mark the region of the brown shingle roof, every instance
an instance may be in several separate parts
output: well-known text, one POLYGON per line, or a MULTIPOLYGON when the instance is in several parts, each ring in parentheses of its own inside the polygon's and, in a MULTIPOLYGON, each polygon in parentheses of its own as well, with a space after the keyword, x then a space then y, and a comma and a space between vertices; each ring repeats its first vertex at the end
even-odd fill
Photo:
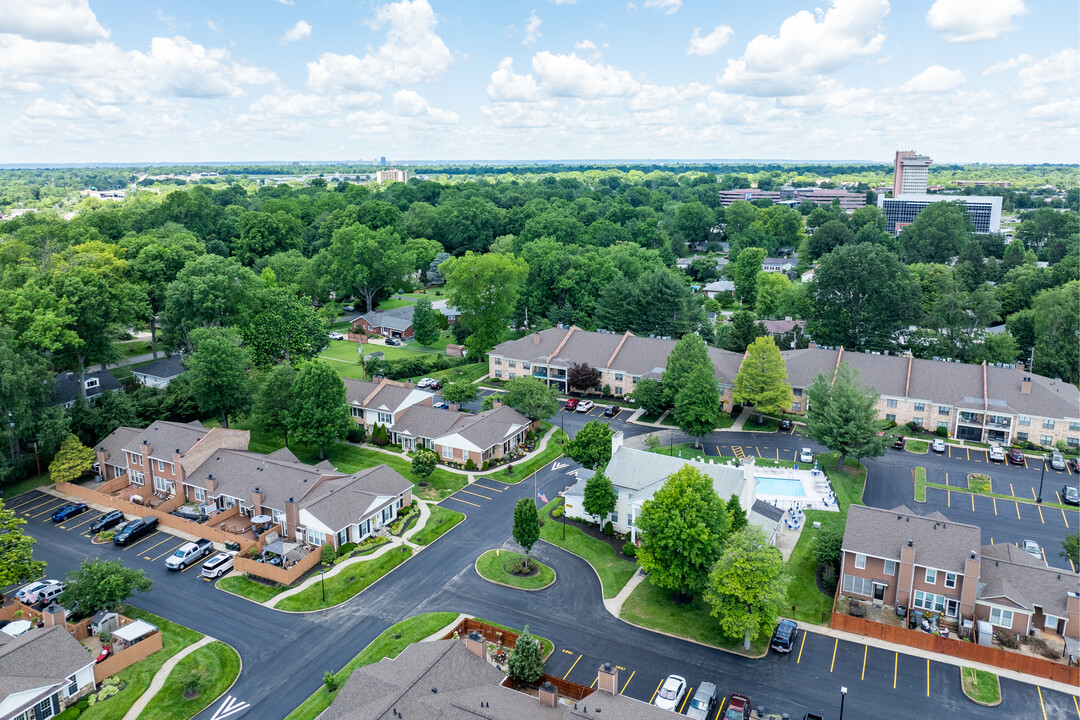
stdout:
POLYGON ((143 430, 123 426, 118 428, 96 445, 95 449, 104 452, 106 462, 110 464, 125 467, 127 466, 127 458, 123 451, 125 447, 134 447, 133 441, 143 430))
POLYGON ((393 501, 399 495, 412 487, 412 483, 386 465, 379 465, 342 477, 328 478, 319 483, 300 500, 300 507, 310 513, 326 526, 337 532, 349 524, 362 522, 366 517, 393 501), (386 498, 379 504, 379 498, 386 498))
POLYGON ((1030 611, 1035 606, 1041 607, 1043 613, 1066 618, 1067 593, 1080 587, 1080 575, 1056 568, 1050 568, 1014 545, 1006 543, 983 546, 978 599, 1003 604, 1000 598, 1007 598, 1018 606, 1030 611))
POLYGON ((842 548, 846 551, 899 561, 901 550, 910 538, 914 543, 916 565, 962 574, 970 552, 978 550, 981 544, 981 529, 976 526, 916 515, 904 506, 891 510, 887 510, 852 504, 849 508, 842 548))
POLYGON ((66 683, 66 679, 88 665, 93 664, 94 658, 86 650, 62 625, 45 628, 34 628, 15 638, 0 634, 0 695, 4 696, 60 683, 66 683))
POLYGON ((283 512, 288 497, 301 498, 314 487, 319 478, 329 475, 342 475, 318 469, 304 463, 278 460, 253 452, 237 450, 218 450, 212 454, 188 476, 188 483, 205 487, 208 476, 212 474, 218 485, 212 496, 222 493, 239 499, 249 505, 256 487, 263 493, 263 505, 283 512))

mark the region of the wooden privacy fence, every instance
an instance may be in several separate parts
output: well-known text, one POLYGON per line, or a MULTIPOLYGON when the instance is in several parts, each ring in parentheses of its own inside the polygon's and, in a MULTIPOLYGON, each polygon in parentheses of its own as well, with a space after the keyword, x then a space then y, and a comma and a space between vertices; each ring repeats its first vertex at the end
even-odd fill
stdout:
POLYGON ((120 651, 94 666, 94 674, 95 682, 98 683, 131 665, 144 659, 156 651, 162 649, 163 645, 162 637, 160 632, 154 632, 124 650, 120 651))
POLYGON ((234 557, 233 564, 235 570, 260 577, 284 585, 290 585, 294 583, 321 561, 321 548, 310 552, 295 564, 286 569, 269 563, 259 562, 253 559, 238 555, 234 557))
POLYGON ((879 623, 834 612, 830 625, 836 629, 962 659, 1003 668, 1076 686, 1080 684, 1080 668, 1072 667, 1043 658, 986 646, 899 627, 879 623))
POLYGON ((517 689, 542 685, 546 682, 554 686, 558 691, 560 697, 568 698, 574 701, 578 701, 588 696, 594 692, 594 688, 570 682, 558 677, 545 674, 535 683, 521 683, 508 676, 504 682, 507 687, 517 689))
POLYGON ((502 628, 484 623, 471 618, 465 618, 443 638, 446 639, 453 638, 455 633, 462 639, 473 631, 477 631, 489 642, 500 643, 509 649, 513 649, 516 645, 519 634, 502 628))

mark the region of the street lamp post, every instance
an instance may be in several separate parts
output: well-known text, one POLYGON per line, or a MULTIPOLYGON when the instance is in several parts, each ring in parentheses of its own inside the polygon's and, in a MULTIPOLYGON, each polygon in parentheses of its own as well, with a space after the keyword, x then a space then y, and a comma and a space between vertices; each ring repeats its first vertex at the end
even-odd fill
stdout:
POLYGON ((1039 493, 1038 491, 1037 502, 1039 503, 1043 503, 1043 486, 1045 474, 1046 465, 1046 461, 1044 457, 1040 477, 1039 493))
POLYGON ((669 456, 673 456, 673 431, 669 431, 669 456))
POLYGON ((325 582, 324 567, 326 566, 321 566, 320 569, 321 582, 322 598, 322 602, 325 606, 326 603, 325 588, 325 582))
POLYGON ((842 720, 843 718, 844 701, 846 697, 847 689, 848 688, 841 686, 841 702, 839 720, 842 720))

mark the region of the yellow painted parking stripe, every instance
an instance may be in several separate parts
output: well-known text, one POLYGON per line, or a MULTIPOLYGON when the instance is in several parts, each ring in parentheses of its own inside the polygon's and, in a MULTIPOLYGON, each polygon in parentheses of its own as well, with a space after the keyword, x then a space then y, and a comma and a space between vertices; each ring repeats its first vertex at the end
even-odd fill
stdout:
MULTIPOLYGON (((144 559, 152 560, 150 561, 155 562, 162 557, 171 553, 183 546, 188 541, 182 541, 178 544, 168 549, 159 555, 151 559, 148 556, 144 559)), ((154 547, 168 541, 169 537, 156 545, 154 547)), ((154 548, 151 548, 146 551, 152 550, 154 548)))
POLYGON ((479 508, 481 506, 477 504, 464 500, 458 498, 454 496, 450 496, 449 499, 453 499, 459 502, 471 505, 471 506, 479 508))
POLYGON ((1018 502, 1014 502, 1015 507, 1016 505, 1016 513, 1019 521, 1020 518, 1021 519, 1018 502))
POLYGON ((1010 481, 1009 485, 1010 489, 1010 495, 1014 497, 1015 497, 1015 492, 1013 488, 1013 485, 1010 481))
POLYGON ((183 569, 182 568, 181 573, 185 573, 189 570, 196 567, 201 567, 202 562, 193 562, 183 569))
POLYGON ((649 703, 652 704, 658 692, 664 681, 663 678, 658 685, 651 698, 650 699, 649 703))
POLYGON ((971 500, 971 507, 973 513, 975 511, 974 502, 974 493, 969 493, 969 496, 971 500))
POLYGON ((834 650, 832 656, 832 660, 830 664, 830 673, 834 672, 833 671, 838 644, 838 637, 834 641, 834 650))
POLYGON ((897 652, 894 657, 894 674, 893 689, 896 689, 897 681, 898 654, 897 652))
POLYGON ((70 530, 77 528, 92 522, 97 519, 102 517, 107 513, 100 513, 99 515, 92 517, 77 525, 72 526, 68 527, 61 525, 61 529, 70 530))
POLYGON ((1065 514, 1064 508, 1059 508, 1062 514, 1064 523, 1065 523, 1066 529, 1069 529, 1069 525, 1067 519, 1066 512, 1065 514))
POLYGON ((1026 470, 1028 468, 1026 454, 1024 458, 1024 464, 1026 470))
POLYGON ((861 678, 859 679, 864 680, 865 678, 865 671, 867 655, 868 650, 868 646, 864 645, 864 655, 862 667, 861 678))
POLYGON ((1044 560, 1044 562, 1048 567, 1048 561, 1046 560, 1045 553, 1045 549, 1040 548, 1040 551, 1044 560))
POLYGON ((926 660, 926 694, 928 698, 930 695, 930 661, 928 657, 926 660))
MULTIPOLYGON (((25 510, 21 510, 24 515, 28 515, 37 508, 50 503, 56 502, 57 498, 50 496, 49 495, 48 499, 31 507, 27 507, 25 510)), ((67 501, 60 500, 60 505, 67 501)))
POLYGON ((988 453, 988 450, 984 450, 984 458, 985 462, 989 463, 990 461, 988 453))
POLYGON ((29 504, 36 502, 41 499, 42 495, 36 495, 34 496, 20 501, 20 502, 12 504, 7 506, 7 509, 12 510, 18 509, 29 504))
POLYGON ((1070 558, 1069 560, 1071 568, 1074 573, 1078 571, 1070 558))
POLYGON ((951 490, 947 490, 947 505, 950 509, 951 507, 951 490))
POLYGON ((597 678, 594 678, 591 685, 590 684, 590 688, 594 688, 596 684, 597 680, 597 678))
POLYGON ((724 696, 721 701, 716 714, 713 720, 719 720, 721 713, 726 702, 726 696, 724 696))
POLYGON ((619 694, 622 695, 625 691, 630 682, 636 673, 636 669, 632 671, 631 675, 624 684, 622 689, 619 694))
POLYGON ((121 551, 125 552, 144 542, 162 533, 158 531, 140 540, 139 540, 125 548, 121 551))
POLYGON ((472 485, 473 487, 477 487, 491 491, 502 493, 503 490, 478 483, 474 482, 472 485))
POLYGON ((970 449, 968 448, 966 448, 966 458, 969 462, 971 461, 970 454, 970 449))
POLYGON ((755 451, 759 458, 763 457, 762 456, 760 450, 756 445, 755 447, 755 451))
POLYGON ((949 483, 949 474, 947 471, 945 474, 945 483, 948 487, 949 483))
POLYGON ((45 576, 43 573, 43 575, 33 579, 19 586, 12 591, 12 596, 14 596, 17 591, 30 585, 44 578, 45 576))
POLYGON ((1041 711, 1042 709, 1043 720, 1047 720, 1047 717, 1044 703, 1043 698, 1041 691, 1041 687, 1037 685, 1038 696, 1039 696, 1041 711))
POLYGON ((718 456, 722 456, 722 453, 719 445, 715 445, 714 447, 716 448, 717 454, 718 456))
POLYGON ((776 452, 776 460, 778 461, 780 460, 779 455, 779 449, 777 449, 776 452))
POLYGON ((806 634, 804 631, 797 659, 797 664, 801 663, 801 657, 806 638, 806 634))
POLYGON ((460 492, 466 493, 474 496, 489 500, 493 499, 489 496, 486 496, 478 493, 470 492, 472 491, 462 489, 460 492))
POLYGON ((1078 702, 1077 696, 1073 696, 1074 703, 1074 707, 1076 710, 1078 717, 1080 717, 1080 702, 1078 702))
POLYGON ((682 704, 678 711, 680 715, 682 714, 691 696, 694 687, 690 687, 687 691, 682 704))
POLYGON ((56 505, 54 505, 40 512, 30 516, 32 520, 33 519, 39 517, 44 514, 52 512, 63 506, 68 502, 64 501, 56 505))
POLYGON ((1040 520, 1042 524, 1045 524, 1045 522, 1041 507, 1041 504, 1037 504, 1036 506, 1038 510, 1040 516, 1040 520))
POLYGON ((565 674, 564 673, 563 679, 566 679, 580 660, 582 656, 580 653, 577 658, 565 674))
POLYGON ((995 516, 997 515, 996 498, 992 497, 994 512, 995 516))

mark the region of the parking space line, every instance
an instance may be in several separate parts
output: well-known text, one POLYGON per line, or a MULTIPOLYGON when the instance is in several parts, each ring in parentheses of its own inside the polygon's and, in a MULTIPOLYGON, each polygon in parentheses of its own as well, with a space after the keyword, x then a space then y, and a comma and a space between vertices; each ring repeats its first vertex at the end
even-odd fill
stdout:
MULTIPOLYGON (((1068 523, 1066 514, 1063 508, 1059 508, 1061 511, 1066 528, 1067 529, 1069 529, 1069 525, 1068 523)), ((1060 496, 1059 499, 1060 501, 1060 496)))
POLYGON ((485 496, 481 494, 472 492, 471 491, 462 489, 460 492, 466 493, 474 496, 489 500, 493 499, 489 496, 485 496))
POLYGON ((471 506, 479 508, 481 506, 477 504, 464 500, 462 500, 458 498, 450 495, 448 499, 453 499, 459 502, 471 505, 471 506))
POLYGON ((865 672, 867 655, 868 649, 868 645, 864 645, 864 655, 862 667, 861 678, 859 679, 864 680, 865 678, 865 672))
MULTIPOLYGON (((172 539, 177 539, 174 537, 169 535, 165 535, 167 536, 162 540, 150 547, 146 549, 147 554, 156 547, 172 539)), ((149 560, 149 557, 145 557, 145 559, 149 560)), ((183 544, 187 541, 185 541, 180 544, 183 544)), ((154 558, 155 561, 158 558, 154 558)))
POLYGON ((203 563, 199 562, 194 562, 189 565, 181 571, 181 573, 185 573, 189 570, 195 567, 201 567, 203 563))
POLYGON ((796 662, 798 665, 801 661, 801 657, 806 638, 806 634, 804 631, 801 643, 800 642, 800 647, 796 662))
MULTIPOLYGON (((188 541, 182 541, 177 545, 170 548, 159 555, 153 558, 146 557, 144 558, 152 561, 150 562, 155 562, 166 555, 172 553, 180 547, 184 545, 188 541)), ((169 541, 167 539, 162 541, 163 542, 169 541)), ((158 543, 159 546, 162 543, 158 543)), ((157 545, 153 546, 156 547, 157 545)))
MULTIPOLYGON (((36 517, 39 513, 32 516, 31 513, 44 505, 47 505, 56 501, 56 497, 27 509, 22 513, 27 516, 36 517)), ((63 500, 60 500, 57 504, 52 505, 43 512, 46 512, 67 503, 63 500)))
POLYGON ((992 497, 994 511, 995 517, 998 514, 996 504, 996 498, 992 497))
POLYGON ((97 519, 104 516, 106 513, 103 512, 98 515, 91 518, 77 525, 66 527, 62 525, 60 527, 65 530, 71 530, 92 522, 97 519))
POLYGON ((1014 505, 1016 506, 1016 511, 1018 519, 1019 520, 1021 519, 1018 502, 1014 501, 1014 505))
POLYGON ((491 487, 475 482, 471 485, 474 487, 478 487, 492 491, 497 492, 502 494, 503 490, 491 487))
POLYGON ((650 699, 649 704, 652 704, 660 688, 664 681, 662 678, 656 689, 652 695, 650 699))
POLYGON ((969 493, 970 500, 971 502, 971 507, 973 513, 975 511, 974 502, 974 493, 969 493))
POLYGON ((832 660, 830 664, 830 673, 834 672, 833 671, 838 644, 838 637, 834 641, 834 650, 832 656, 832 660))
POLYGON ((38 501, 43 495, 39 494, 27 499, 25 499, 15 504, 7 506, 7 509, 11 510, 15 510, 20 508, 31 503, 38 501))
POLYGON ((685 696, 682 704, 678 711, 679 714, 682 714, 691 696, 693 691, 693 687, 689 687, 687 692, 685 696))
POLYGON ((1027 463, 1027 459, 1026 454, 1024 458, 1024 464, 1026 470, 1028 467, 1027 463))
POLYGON ((624 684, 622 689, 619 694, 622 695, 625 691, 630 682, 636 673, 636 670, 631 672, 631 675, 624 684))
POLYGON ((1073 573, 1077 572, 1077 570, 1070 557, 1069 559, 1070 565, 1073 573))
POLYGON ((984 458, 985 462, 990 463, 989 455, 988 454, 988 450, 984 450, 984 458))
POLYGON ((723 709, 724 705, 726 701, 726 696, 724 696, 717 710, 714 720, 720 720, 720 715, 723 709))
POLYGON ((591 685, 590 684, 590 688, 594 688, 596 684, 597 680, 597 678, 594 678, 591 685))
POLYGON ((1040 516, 1040 520, 1042 524, 1046 524, 1042 512, 1041 505, 1037 504, 1036 506, 1038 510, 1040 516))
POLYGON ((66 501, 63 501, 57 505, 54 505, 40 512, 30 516, 32 520, 33 519, 50 512, 54 511, 59 508, 67 504, 66 501))
POLYGON ((947 505, 950 509, 951 507, 951 490, 947 490, 947 505))
POLYGON ((898 656, 898 652, 896 652, 894 658, 894 672, 893 689, 896 689, 897 681, 898 656))
POLYGON ((1048 567, 1048 563, 1045 556, 1045 549, 1042 549, 1041 547, 1040 551, 1044 560, 1044 562, 1048 567))
POLYGON ((949 473, 947 472, 945 472, 945 483, 948 487, 949 483, 949 473))
POLYGON ((967 461, 971 462, 970 453, 970 449, 968 448, 966 448, 966 457, 967 461))
POLYGON ((759 458, 763 457, 762 456, 760 450, 756 445, 755 447, 755 451, 759 458))
POLYGON ((580 660, 582 656, 580 653, 574 662, 565 674, 564 673, 563 679, 566 679, 580 660))
POLYGON ((928 657, 926 660, 926 694, 928 698, 930 695, 930 661, 928 657))
POLYGON ((27 514, 35 508, 56 500, 56 498, 50 495, 43 495, 37 497, 19 507, 20 511, 27 514), (38 502, 36 505, 22 509, 23 505, 38 502), (42 497, 46 499, 41 500, 42 497), (42 500, 40 502, 36 501, 42 500))
POLYGON ((776 452, 776 460, 778 461, 780 460, 779 455, 779 449, 777 449, 776 452))
POLYGON ((1040 702, 1040 705, 1043 717, 1043 720, 1047 720, 1046 709, 1045 711, 1045 706, 1042 695, 1040 686, 1036 685, 1040 702))
POLYGON ((151 539, 162 532, 158 531, 151 535, 123 549, 122 552, 125 552, 150 539, 151 539))
POLYGON ((1010 489, 1010 495, 1014 497, 1015 497, 1015 492, 1013 488, 1013 485, 1010 481, 1009 485, 1010 489))

